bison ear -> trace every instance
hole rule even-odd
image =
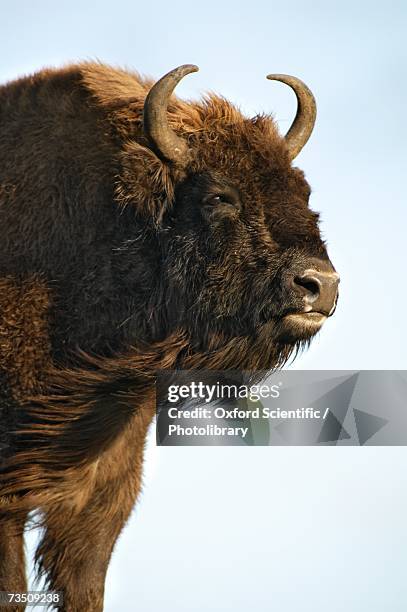
[[[174,188],[177,177],[175,172],[150,149],[134,141],[126,143],[120,156],[120,168],[115,187],[115,201],[122,206],[132,206],[141,214],[158,221],[168,207],[172,205],[174,197]]]

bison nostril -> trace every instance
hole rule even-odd
[[[320,291],[320,282],[315,278],[311,276],[295,276],[293,280],[294,288],[308,298],[309,301],[314,301],[319,297]]]
[[[324,262],[317,262],[320,269],[308,268],[304,270],[299,274],[294,274],[289,277],[289,288],[293,297],[301,298],[303,306],[303,312],[318,312],[328,317],[333,313],[338,293],[339,276],[331,266],[323,266]]]
[[[304,313],[319,313],[327,317],[333,313],[337,299],[338,291],[339,276],[329,261],[312,258],[306,262],[309,266],[291,270],[284,278],[284,282],[285,286],[288,291],[286,297],[290,304],[291,309],[295,308]]]

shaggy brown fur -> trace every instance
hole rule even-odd
[[[50,351],[48,335],[48,313],[49,299],[48,292],[45,282],[35,278],[21,281],[8,277],[0,279],[0,362],[2,371],[7,373],[8,381],[11,394],[16,401],[21,400],[40,388],[45,369],[50,359]]]
[[[39,571],[46,575],[50,587],[65,591],[65,611],[102,611],[104,579],[112,549],[140,491],[143,448],[147,430],[154,414],[154,388],[157,369],[190,368],[264,370],[280,365],[313,335],[305,331],[288,329],[283,315],[298,308],[295,296],[284,293],[284,274],[301,269],[311,256],[329,261],[318,228],[318,215],[308,209],[309,187],[302,172],[292,167],[284,141],[269,115],[247,119],[225,99],[212,95],[199,102],[187,103],[173,97],[168,108],[169,124],[191,147],[191,161],[185,170],[164,162],[151,148],[142,131],[142,106],[152,83],[134,74],[92,62],[57,70],[45,70],[0,88],[0,412],[3,465],[0,475],[0,590],[26,590],[21,534],[28,512],[37,510],[36,521],[46,529],[36,556]],[[203,206],[204,195],[232,190],[237,205]]]

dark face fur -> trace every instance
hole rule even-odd
[[[255,338],[262,335],[264,342],[275,346],[279,357],[285,359],[296,346],[309,340],[319,329],[329,312],[318,314],[303,314],[306,287],[296,286],[294,279],[301,278],[308,269],[333,270],[318,228],[318,215],[310,210],[308,204],[310,189],[301,171],[284,163],[277,166],[267,166],[271,156],[265,158],[254,149],[245,159],[243,168],[241,150],[231,149],[226,169],[209,169],[190,173],[176,186],[174,206],[164,220],[163,245],[165,274],[167,279],[167,315],[170,326],[187,328],[196,348],[204,350],[237,337]],[[310,283],[310,292],[319,290]],[[265,360],[271,357],[265,350]],[[331,306],[336,299],[336,289]]]

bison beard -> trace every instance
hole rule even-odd
[[[281,365],[311,338],[335,309],[338,280],[318,230],[318,215],[307,208],[310,190],[302,172],[290,164],[309,137],[315,120],[315,104],[311,93],[297,78],[270,74],[294,88],[299,104],[297,116],[285,139],[279,135],[269,115],[248,119],[224,99],[212,95],[197,103],[186,103],[170,95],[180,79],[197,68],[185,65],[168,74],[155,85],[135,74],[91,63],[54,71],[48,69],[0,88],[0,442],[2,450],[0,548],[0,590],[26,590],[22,534],[29,512],[36,511],[33,523],[45,529],[36,557],[38,571],[46,576],[50,588],[64,590],[66,611],[102,610],[105,571],[114,545],[140,490],[143,449],[147,430],[154,414],[155,376],[158,368],[271,370]]]

